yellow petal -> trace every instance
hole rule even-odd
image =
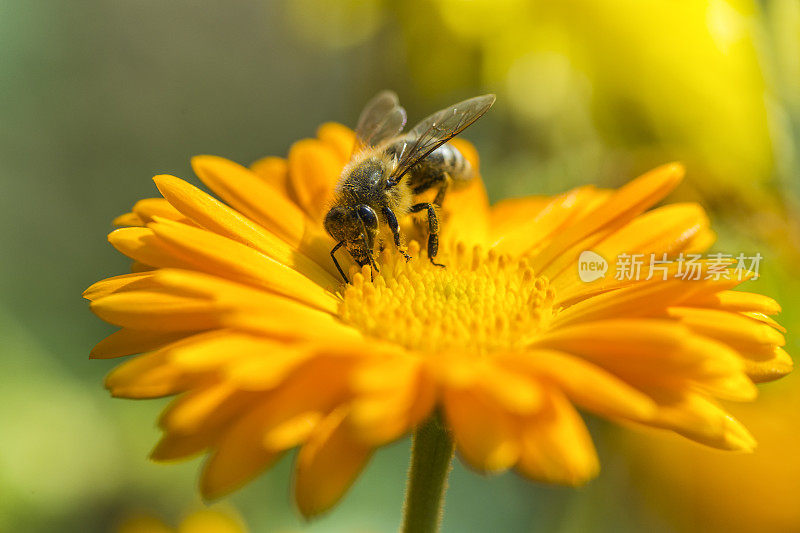
[[[262,444],[263,427],[259,417],[245,415],[225,431],[217,443],[217,447],[204,466],[200,482],[200,491],[205,499],[217,499],[236,489],[276,462],[283,453],[265,449]]]
[[[542,274],[547,275],[556,286],[567,283],[585,285],[577,275],[577,261],[583,250],[591,250],[609,260],[609,272],[615,272],[616,266],[614,259],[621,253],[633,254],[642,253],[645,263],[642,267],[642,277],[649,275],[649,264],[650,254],[655,254],[655,259],[660,259],[665,252],[671,257],[686,249],[698,234],[707,229],[709,222],[702,207],[696,204],[687,203],[668,205],[640,215],[619,229],[613,226],[611,231],[607,230],[591,235],[571,248],[563,252],[559,258],[551,263]],[[656,277],[664,275],[659,271],[653,271]]]
[[[591,186],[585,186],[570,191],[550,199],[549,203],[535,212],[526,216],[522,210],[526,204],[518,204],[519,210],[515,211],[510,223],[506,222],[503,226],[493,230],[492,244],[498,251],[516,256],[538,248],[573,225],[589,211],[594,209],[601,203],[605,202],[610,192],[598,190]],[[505,207],[501,203],[497,209],[509,211],[510,207]]]
[[[284,159],[279,157],[269,156],[258,160],[250,165],[250,169],[257,175],[288,199],[293,201],[288,192],[288,182],[289,178],[288,171],[288,162]]]
[[[190,262],[178,256],[159,241],[151,229],[142,227],[130,227],[117,229],[108,235],[108,240],[118,251],[136,261],[153,267],[170,268],[183,268],[190,269],[194,268]]]
[[[211,373],[239,391],[261,391],[274,388],[281,384],[286,376],[311,356],[311,351],[302,345],[284,343],[235,331],[217,330],[208,335],[198,336],[192,340],[169,347],[169,363],[189,374]]]
[[[763,323],[772,327],[780,332],[785,334],[788,330],[783,326],[775,320],[761,312],[741,312],[740,314],[750,319]]]
[[[171,395],[187,390],[197,382],[196,377],[188,375],[173,365],[169,364],[167,350],[158,351],[138,356],[123,363],[114,368],[107,376],[104,384],[114,397],[137,398],[153,398]]]
[[[178,533],[245,533],[246,530],[240,521],[232,516],[216,511],[209,509],[204,509],[193,513],[186,517],[181,523],[178,529]]]
[[[206,431],[200,433],[186,434],[181,434],[165,433],[151,452],[150,459],[156,462],[170,462],[188,459],[205,451],[212,446],[218,437],[217,433]]]
[[[160,331],[192,331],[208,329],[219,326],[221,307],[216,303],[204,300],[146,291],[136,291],[112,294],[91,303],[91,310],[104,320],[116,325],[132,329]]]
[[[765,357],[746,357],[751,354],[745,354],[745,372],[756,383],[771,381],[784,376],[791,372],[793,368],[793,361],[787,352],[783,349],[779,347],[772,347],[769,355]]]
[[[334,122],[328,122],[321,125],[317,131],[317,138],[332,148],[338,156],[342,167],[350,160],[355,144],[355,134],[350,128]]]
[[[526,196],[528,197],[504,199],[491,206],[490,213],[491,241],[494,245],[506,234],[513,231],[522,224],[529,222],[535,218],[552,201],[552,197],[546,196]]]
[[[348,413],[346,408],[340,408],[329,415],[319,424],[309,440],[301,449],[297,457],[294,493],[300,512],[307,517],[315,516],[327,510],[337,502],[352,484],[371,456],[372,448],[352,438],[348,425],[343,423]]]
[[[188,183],[172,176],[163,175],[153,178],[159,190],[170,203],[201,226],[209,230],[256,249],[268,256],[298,271],[319,285],[330,289],[339,287],[339,281],[317,263],[290,246],[284,241],[260,226]]]
[[[398,394],[392,395],[388,394],[381,396],[376,395],[355,400],[352,405],[351,415],[348,421],[360,442],[377,447],[388,443],[398,438],[409,431],[415,425],[409,422],[408,413],[412,404],[411,394]]]
[[[656,400],[659,405],[658,415],[647,425],[670,429],[690,439],[715,448],[749,452],[755,450],[756,442],[741,423],[703,395],[684,391],[652,390],[647,393]]]
[[[280,263],[249,247],[211,232],[172,221],[156,218],[156,222],[150,224],[150,229],[170,247],[178,253],[190,259],[196,269],[271,290],[325,310],[334,311],[337,307],[337,301],[331,293],[289,267]]]
[[[351,381],[353,389],[357,396],[352,403],[347,422],[353,427],[353,431],[362,442],[375,446],[383,445],[403,435],[427,416],[433,408],[436,396],[433,382],[416,361],[406,356],[400,356],[390,362],[384,357],[359,366]]]
[[[505,369],[493,364],[482,369],[479,384],[480,388],[499,406],[510,413],[519,414],[528,414],[537,410],[541,407],[543,400],[543,393],[538,383],[525,375],[521,375],[511,370]]]
[[[139,273],[150,272],[156,270],[156,267],[151,266],[141,262],[135,261],[131,264],[131,269],[130,269],[132,273]]]
[[[262,342],[260,357],[257,351],[250,357],[243,357],[225,367],[225,378],[240,389],[246,391],[268,390],[279,385],[291,371],[311,356],[310,351],[301,347],[289,346],[280,342]],[[268,345],[270,349],[265,349]]]
[[[613,233],[597,245],[595,249],[603,257],[613,257],[620,253],[672,253],[682,250],[698,233],[710,224],[704,209],[697,203],[677,203],[661,207],[640,215],[620,230]]]
[[[363,336],[358,330],[344,324],[333,316],[293,302],[284,298],[277,297],[268,302],[260,302],[258,309],[252,310],[245,309],[237,310],[232,310],[222,317],[223,325],[233,328],[260,334],[279,339],[295,339],[326,340],[331,343],[363,341]],[[364,342],[364,351],[369,352],[368,345]]]
[[[456,351],[454,352],[443,352],[432,358],[426,358],[425,363],[429,372],[433,375],[435,380],[444,386],[456,389],[462,389],[476,386],[485,367],[484,363],[474,358],[464,358],[461,352]]]
[[[717,240],[717,234],[709,228],[703,228],[687,243],[683,250],[686,253],[702,253],[708,250]]]
[[[458,189],[448,192],[443,203],[443,209],[447,215],[442,231],[442,240],[446,242],[460,241],[469,245],[477,244],[486,245],[489,241],[489,208],[487,192],[481,178],[477,175],[462,189]]]
[[[233,390],[228,383],[212,383],[206,386],[202,384],[182,394],[172,401],[159,419],[159,425],[165,433],[150,455],[154,461],[169,461],[180,460],[204,451],[214,446],[230,424],[265,398],[265,394],[246,393]]]
[[[138,201],[133,208],[133,212],[142,220],[145,225],[153,220],[155,216],[172,220],[184,222],[188,222],[186,216],[180,212],[167,201],[163,198],[146,198]]]
[[[302,413],[279,424],[267,431],[263,438],[263,444],[266,449],[271,450],[282,450],[289,449],[302,444],[306,442],[316,429],[322,419],[321,413],[314,411]]]
[[[104,359],[113,358],[151,351],[196,333],[192,331],[166,331],[138,330],[126,328],[122,328],[99,342],[90,352],[90,358]]]
[[[288,159],[290,178],[290,189],[301,207],[312,220],[321,224],[326,209],[333,195],[333,191],[343,168],[342,162],[336,151],[324,142],[314,139],[304,139],[296,142],[290,149]]]
[[[604,293],[609,293],[608,299],[614,300],[610,292],[628,287],[631,291],[642,290],[660,290],[647,287],[653,284],[660,286],[664,283],[678,282],[672,285],[678,292],[681,300],[692,301],[702,299],[712,294],[732,289],[749,279],[750,275],[746,274],[740,279],[736,276],[731,276],[729,280],[722,277],[718,279],[681,279],[680,265],[677,261],[665,265],[665,272],[654,269],[650,277],[649,262],[650,256],[643,258],[644,263],[640,270],[640,280],[619,279],[610,273],[616,272],[618,268],[616,258],[608,258],[608,273],[605,278],[589,283],[581,281],[578,274],[578,265],[574,258],[583,250],[590,249],[591,245],[583,249],[580,243],[573,251],[577,253],[566,262],[570,265],[568,271],[564,271],[551,283],[557,295],[556,304],[566,306],[592,298]],[[707,269],[709,261],[698,261],[699,269]],[[656,255],[653,260],[661,260],[661,256]],[[601,298],[598,302],[605,301]]]
[[[631,286],[609,291],[586,299],[568,307],[560,312],[553,322],[552,327],[558,327],[610,317],[616,318],[646,316],[656,312],[660,313],[669,306],[683,299],[699,287],[694,282],[677,279],[668,279],[664,281],[660,278],[656,277],[649,282],[645,281]]]
[[[281,385],[265,394],[250,397],[250,408],[240,407],[235,411],[247,413],[231,425],[225,427],[217,443],[217,450],[207,464],[201,483],[201,490],[206,497],[217,497],[234,489],[272,462],[280,451],[275,448],[280,445],[294,446],[303,435],[302,425],[297,418],[319,412],[327,412],[345,401],[349,373],[353,362],[341,352],[335,356],[319,354],[293,371]]]
[[[145,224],[140,217],[134,213],[126,213],[113,219],[112,224],[115,226],[142,226]]]
[[[728,373],[716,376],[705,376],[697,379],[697,389],[707,392],[717,398],[734,401],[752,401],[758,396],[758,390],[752,380],[746,375],[746,367],[742,372]]]
[[[223,371],[230,365],[234,365],[250,359],[273,359],[281,357],[284,351],[290,351],[293,355],[296,348],[287,344],[235,331],[223,330],[217,330],[210,335],[196,337],[196,341],[184,343],[171,349],[170,362],[189,372],[200,372],[216,370]]]
[[[295,444],[270,432],[285,430],[292,420],[305,413],[324,412],[343,401],[350,366],[346,360],[323,358],[308,362],[294,372],[283,385],[264,396],[252,410],[225,430],[217,445],[217,449],[206,465],[201,482],[201,491],[206,498],[216,498],[238,487],[273,462],[281,453],[273,448],[281,441],[289,445]]]
[[[447,423],[452,430],[457,447],[464,460],[479,471],[498,472],[509,468],[516,463],[520,452],[518,429],[512,416],[495,404],[489,401],[473,390],[448,388],[444,393],[444,404]]]
[[[566,398],[554,390],[548,393],[548,406],[540,412],[525,419],[522,426],[521,453],[517,468],[520,473],[532,479],[545,482],[572,485],[581,485],[597,475],[599,468],[599,462],[590,436],[584,422]]]
[[[611,194],[605,202],[582,217],[581,221],[567,228],[553,239],[551,243],[535,256],[532,266],[536,272],[546,274],[545,269],[568,249],[592,235],[598,235],[621,227],[668,194],[682,179],[685,170],[680,164],[672,163],[655,169],[632,181]]]
[[[159,426],[167,432],[176,435],[190,435],[211,428],[220,428],[222,424],[233,419],[247,403],[255,400],[256,395],[237,393],[236,389],[228,383],[221,383],[189,391],[172,401],[159,418]]]
[[[176,269],[160,269],[150,273],[149,277],[139,282],[132,283],[124,289],[131,288],[137,290],[164,292],[178,296],[198,298],[212,300],[220,304],[225,304],[234,309],[238,308],[250,310],[267,309],[273,309],[273,303],[276,299],[280,301],[287,301],[301,307],[308,309],[310,313],[328,313],[306,305],[293,299],[255,287],[226,279],[213,275],[195,271]]]
[[[743,374],[744,364],[740,356],[726,345],[708,338],[690,334],[689,329],[680,324],[650,319],[620,319],[568,326],[547,334],[537,341],[537,346],[553,348],[575,354],[595,363],[642,390],[641,385],[651,383],[670,383],[673,387],[684,388],[696,386],[715,394],[733,399],[751,399],[756,394],[753,385]]]
[[[530,373],[548,381],[557,386],[573,401],[582,407],[606,417],[645,420],[654,415],[656,407],[653,401],[640,391],[599,367],[574,356],[551,350],[535,350],[537,351],[513,354],[513,360],[521,370]]]
[[[785,340],[782,334],[770,326],[739,314],[720,310],[683,307],[675,307],[667,309],[668,315],[679,319],[693,330],[699,333],[733,345],[742,344],[761,344],[781,346],[785,345]]]
[[[677,363],[690,363],[694,361],[692,354],[679,354],[684,339],[690,335],[687,328],[672,321],[649,319],[607,319],[584,324],[576,324],[556,329],[543,335],[535,341],[534,346],[552,348],[578,354],[604,365],[618,359],[623,359],[627,365],[636,364],[647,368],[659,361],[665,360]],[[647,359],[643,359],[643,354],[647,354]],[[685,357],[678,361],[681,355]]]
[[[556,286],[566,284],[587,286],[578,278],[577,261],[580,253],[586,250],[591,250],[610,261],[609,272],[613,273],[616,268],[615,258],[621,253],[634,254],[643,253],[645,264],[642,268],[642,278],[649,274],[647,261],[652,253],[659,260],[665,252],[672,257],[679,252],[685,250],[698,234],[707,229],[709,222],[704,210],[698,204],[672,204],[644,213],[618,229],[619,223],[615,224],[610,231],[606,229],[588,237],[569,249],[562,252],[561,256],[550,264],[542,274],[547,275]],[[659,271],[654,271],[654,276],[663,276]]]
[[[693,298],[691,297],[681,303],[682,305],[695,307],[710,308],[728,311],[751,312],[755,312],[762,313],[766,315],[774,315],[781,312],[781,307],[774,299],[764,295],[739,291],[726,290],[708,294],[701,294]]]
[[[615,372],[637,385],[652,384],[676,390],[698,390],[723,399],[738,401],[747,401],[755,399],[758,390],[745,373],[745,363],[738,353],[725,344],[703,336],[690,336],[682,340],[679,350],[681,355],[674,356],[676,365],[656,365],[649,371],[629,364],[629,368],[619,364],[611,364]],[[689,363],[694,358],[695,364]]]
[[[199,178],[215,193],[229,205],[249,218],[257,222],[283,239],[291,245],[296,246],[304,234],[305,222],[302,212],[287,198],[271,185],[250,170],[224,158],[206,155],[192,157],[192,166]]]
[[[131,273],[107,278],[95,283],[84,291],[83,296],[87,300],[92,301],[113,293],[132,283],[140,280],[149,277],[151,273]]]

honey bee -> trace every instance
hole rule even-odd
[[[432,265],[444,267],[434,261],[438,251],[439,227],[437,212],[448,190],[465,185],[473,178],[474,171],[469,162],[449,141],[482,116],[494,103],[496,96],[489,94],[465,100],[430,115],[407,132],[401,133],[406,121],[406,112],[399,104],[397,94],[385,90],[368,102],[359,118],[356,129],[356,144],[350,161],[343,170],[335,191],[334,201],[324,220],[324,228],[338,242],[329,254],[345,282],[349,281],[335,257],[336,250],[344,246],[359,266],[370,265],[375,272],[379,271],[373,255],[376,245],[383,246],[383,233],[388,240],[390,233],[395,245],[407,260],[411,259],[403,247],[398,220],[410,213],[426,211],[428,223],[427,252]],[[433,202],[414,202],[416,196],[431,189],[438,190]]]

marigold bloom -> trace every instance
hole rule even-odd
[[[92,357],[107,358],[143,353],[112,370],[105,383],[115,397],[144,398],[178,395],[159,419],[163,434],[151,457],[163,462],[210,452],[200,480],[203,495],[213,499],[235,489],[299,445],[294,490],[299,509],[308,516],[327,510],[342,496],[377,447],[403,436],[439,408],[464,461],[480,471],[493,472],[513,468],[530,479],[575,485],[590,479],[600,468],[591,438],[575,406],[611,419],[671,430],[707,445],[728,450],[751,450],[756,444],[746,429],[716,403],[715,398],[750,401],[757,394],[753,382],[777,378],[791,370],[780,326],[767,316],[780,311],[774,299],[734,290],[737,279],[619,281],[610,276],[590,284],[578,280],[577,259],[588,248],[607,258],[626,253],[703,251],[714,239],[704,212],[697,204],[673,204],[645,212],[679,183],[683,169],[676,163],[659,168],[614,191],[583,187],[552,198],[535,197],[503,201],[490,208],[481,180],[445,199],[440,257],[447,269],[433,268],[413,241],[408,264],[390,246],[379,256],[380,273],[360,272],[349,262],[352,284],[343,285],[328,254],[334,244],[320,227],[329,198],[353,144],[353,132],[337,124],[324,124],[315,139],[298,141],[285,159],[268,157],[247,168],[219,157],[201,156],[192,159],[196,174],[224,203],[172,175],[154,177],[163,198],[142,200],[115,222],[127,226],[109,234],[111,244],[134,261],[134,272],[95,283],[85,294],[97,316],[122,328],[93,348]],[[454,141],[477,167],[477,156],[469,143]],[[406,220],[405,236],[417,231],[412,220]]]
[[[213,509],[202,509],[193,512],[184,517],[177,528],[171,527],[157,517],[144,514],[133,516],[124,521],[118,528],[116,533],[247,533],[247,529],[241,521],[233,514]]]

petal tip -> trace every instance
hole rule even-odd
[[[673,161],[657,167],[654,171],[662,174],[671,178],[675,180],[681,180],[685,175],[686,171],[686,167],[682,162],[678,161]]]
[[[660,186],[665,188],[667,192],[670,191],[681,182],[685,175],[685,166],[680,162],[671,162],[659,166],[644,174],[647,178],[653,179],[662,184]]]
[[[192,168],[197,175],[201,180],[211,172],[213,167],[238,167],[242,166],[235,162],[220,156],[201,154],[190,157],[190,163]]]
[[[215,486],[216,484],[209,480],[208,476],[204,472],[199,484],[199,491],[203,502],[207,504],[212,503],[224,496],[233,490],[233,488],[226,488]]]
[[[153,176],[152,180],[153,180],[160,192],[162,185],[167,185],[174,182],[179,181],[184,181],[177,177],[167,174],[160,174]]]
[[[190,162],[192,166],[199,164],[201,165],[207,163],[213,162],[219,159],[223,159],[218,156],[207,154],[199,154],[191,157]]]

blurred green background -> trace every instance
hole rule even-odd
[[[653,166],[673,159],[686,162],[689,176],[674,198],[699,200],[711,211],[720,252],[759,251],[763,256],[762,277],[748,288],[777,298],[785,308],[780,320],[790,329],[788,352],[797,355],[800,312],[797,272],[800,250],[797,207],[800,112],[800,3],[796,0],[754,1],[712,0],[565,0],[413,0],[397,4],[388,0],[66,1],[29,2],[0,0],[0,487],[0,531],[111,531],[127,516],[143,510],[172,522],[201,504],[195,486],[198,461],[169,466],[151,464],[146,458],[157,437],[155,420],[164,403],[111,400],[101,383],[114,361],[88,361],[88,349],[113,329],[91,316],[79,293],[93,281],[127,271],[129,263],[105,242],[111,220],[141,198],[157,194],[149,177],[163,172],[194,180],[187,160],[193,154],[214,153],[246,164],[265,155],[283,155],[294,140],[312,135],[320,122],[334,120],[352,126],[363,103],[380,89],[397,90],[412,122],[455,101],[486,92],[497,92],[497,106],[465,134],[480,149],[483,173],[491,198],[558,192],[586,182],[615,187]],[[798,531],[800,520],[800,378],[790,377],[764,387],[756,404],[731,407],[752,430],[762,447],[752,456],[724,454],[660,434],[642,435],[589,419],[604,468],[599,478],[580,490],[533,485],[512,474],[485,478],[456,463],[447,497],[444,531],[570,532],[671,531]],[[254,531],[395,531],[399,523],[410,441],[403,440],[379,452],[355,487],[332,513],[308,524],[300,520],[289,499],[290,459],[228,499]]]

